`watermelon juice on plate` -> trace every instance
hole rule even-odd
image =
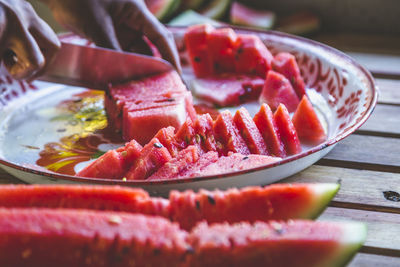
[[[5,170],[29,183],[97,183],[120,184],[143,187],[151,192],[160,193],[171,189],[198,188],[214,188],[241,187],[251,184],[264,184],[274,182],[293,174],[311,165],[331,150],[336,143],[350,134],[363,124],[371,113],[376,102],[377,94],[374,82],[369,72],[341,52],[313,41],[276,32],[254,31],[235,29],[236,34],[251,34],[257,36],[266,46],[273,56],[286,51],[295,57],[302,75],[308,97],[322,122],[328,139],[317,145],[302,145],[302,152],[294,154],[277,161],[245,170],[238,170],[200,177],[165,180],[135,180],[127,181],[121,179],[77,177],[73,175],[87,165],[89,161],[100,157],[105,151],[119,147],[124,142],[112,135],[107,126],[107,119],[103,106],[104,93],[42,82],[35,82],[31,85],[16,81],[4,76],[1,81],[4,89],[0,94],[1,115],[0,162]],[[189,83],[194,80],[193,70],[188,61],[188,56],[184,43],[185,28],[169,28],[174,34],[184,64],[184,77]],[[252,118],[261,109],[257,99],[250,99],[244,103],[224,108],[230,110],[233,117],[240,107],[244,107]],[[237,123],[248,129],[254,129],[251,123],[244,123],[246,114],[232,122]],[[206,103],[195,95],[194,104],[202,105]],[[290,64],[290,58],[282,56],[282,64]],[[302,112],[308,111],[306,103],[302,105]],[[253,40],[246,40],[246,44],[258,42]],[[298,124],[305,123],[297,118]],[[211,147],[211,139],[206,139]],[[259,137],[253,136],[253,141]]]

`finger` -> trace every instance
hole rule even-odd
[[[43,74],[49,66],[51,62],[60,48],[61,44],[57,36],[50,27],[50,26],[41,19],[38,18],[30,29],[30,32],[35,39],[39,46],[45,59],[45,64],[43,68],[34,75],[31,79],[35,79]]]
[[[175,66],[179,73],[181,69],[178,52],[176,46],[172,33],[167,30],[147,9],[143,11],[142,27],[141,30],[143,31],[144,35],[148,37],[151,42],[154,43],[159,50],[163,58],[170,62],[174,66]]]
[[[147,44],[143,38],[143,34],[140,32],[138,32],[129,27],[124,24],[123,24],[116,28],[117,32],[117,36],[122,49],[125,51],[133,52],[141,54],[149,55],[153,55],[152,51],[148,44]]]
[[[122,50],[120,45],[115,31],[114,24],[110,16],[106,14],[101,15],[102,11],[98,14],[94,14],[94,20],[91,22],[89,22],[89,27],[86,31],[86,33],[91,40],[98,46],[117,50],[121,51]]]
[[[3,57],[4,62],[7,69],[12,76],[17,79],[25,79],[30,77],[43,67],[45,63],[45,59],[40,49],[32,35],[24,28],[18,28],[16,32],[11,36],[9,38],[5,53]]]

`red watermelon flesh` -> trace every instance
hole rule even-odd
[[[221,112],[217,119],[215,120],[213,128],[215,136],[216,141],[220,144],[217,148],[219,152],[225,155],[229,152],[241,153],[245,155],[250,154],[250,152],[245,142],[241,136],[240,137],[239,131],[234,124],[232,116],[230,112],[226,110],[226,111]]]
[[[267,104],[262,104],[259,112],[255,115],[253,119],[257,127],[262,135],[264,140],[266,144],[270,155],[283,158],[287,156],[284,149],[284,145],[278,133],[278,129],[275,123],[273,114],[271,110]]]
[[[194,145],[197,146],[199,153],[203,153],[203,151],[201,147],[201,142],[200,138],[196,138],[196,134],[194,129],[192,120],[189,119],[185,121],[181,127],[177,132],[175,136],[175,138],[177,146],[180,150],[184,149],[190,145]]]
[[[123,156],[115,150],[109,150],[99,158],[92,162],[83,169],[75,175],[81,177],[102,178],[117,179],[122,178],[126,171],[124,164]]]
[[[131,140],[130,142],[126,143],[124,147],[121,147],[115,150],[122,156],[123,161],[123,165],[126,171],[133,164],[134,164],[136,160],[140,155],[143,148],[136,140]]]
[[[123,138],[126,140],[130,140],[134,139],[143,145],[150,141],[150,140],[161,128],[171,126],[175,128],[179,128],[187,119],[186,105],[185,103],[181,103],[177,105],[167,106],[162,107],[143,110],[134,111],[130,111],[124,110],[123,121]]]
[[[192,82],[194,93],[198,98],[203,99],[216,105],[224,107],[225,106],[231,106],[250,101],[258,98],[264,85],[264,80],[254,75],[248,75],[225,73],[224,74],[214,75],[210,75],[206,77],[194,79]]]
[[[0,266],[7,266],[99,266],[132,266],[132,261],[137,266],[179,266],[186,252],[191,247],[185,240],[188,234],[176,225],[163,218],[116,212],[89,211],[85,210],[29,209],[0,209],[0,248],[2,252],[0,256]]]
[[[165,180],[177,178],[179,177],[180,173],[187,171],[190,166],[196,162],[199,158],[200,152],[196,146],[191,145],[185,149],[179,152],[177,156],[171,160],[161,167],[158,171],[148,178],[148,180]]]
[[[234,52],[236,44],[236,33],[230,28],[222,28],[220,29],[216,29],[212,31],[208,34],[207,41],[207,50],[214,69],[214,73],[235,72],[235,63]]]
[[[277,184],[263,187],[256,186],[239,189],[229,189],[225,191],[216,190],[214,191],[200,190],[197,194],[190,190],[182,192],[171,191],[169,199],[171,219],[179,223],[182,229],[190,230],[199,222],[205,220],[210,224],[226,222],[231,223],[246,222],[253,223],[257,221],[282,220],[295,219],[307,219],[316,218],[328,204],[337,192],[339,188],[339,184]]]
[[[271,68],[271,63],[273,59],[272,55],[264,44],[259,38],[258,36],[252,35],[238,34],[236,49],[234,52],[235,56],[235,68],[237,73],[257,75],[265,79],[267,73]]]
[[[233,266],[263,266],[288,267],[345,266],[362,245],[366,237],[366,228],[364,224],[352,222],[319,222],[297,220],[288,222],[271,221],[267,222],[257,222],[253,224],[243,223],[231,225],[225,224],[217,224],[209,226],[205,223],[200,224],[191,231],[188,240],[192,245],[195,252],[190,258],[189,266],[206,266],[210,267]]]
[[[286,77],[291,83],[299,99],[301,99],[306,93],[305,88],[305,84],[300,72],[296,59],[292,54],[284,52],[276,54],[272,62],[272,69],[280,73]]]
[[[227,173],[255,168],[267,165],[281,160],[281,158],[274,157],[262,155],[256,155],[252,154],[248,155],[244,155],[239,153],[233,153],[226,156],[221,156],[216,162],[209,165],[204,168],[201,172],[202,176],[207,176],[218,175],[222,173]]]
[[[299,99],[296,94],[293,88],[288,79],[287,79],[281,74],[274,71],[269,71],[262,91],[259,100],[260,103],[267,103],[272,110],[276,110],[281,103],[285,105],[290,112],[294,112],[296,109],[299,102]]]
[[[213,120],[210,115],[211,114],[204,114],[202,115],[198,115],[196,120],[194,122],[193,126],[196,138],[201,140],[201,146],[204,151],[217,151],[215,139],[213,131],[213,124],[214,124]]]
[[[207,43],[208,34],[214,29],[211,25],[207,24],[202,24],[189,27],[186,32],[184,38],[186,48],[187,48],[191,64],[194,72],[197,77],[202,77],[208,75],[213,74],[214,71],[212,63],[210,59],[208,50]]]
[[[190,165],[187,169],[181,172],[177,178],[182,178],[199,177],[203,175],[202,170],[209,165],[215,162],[219,159],[219,156],[217,152],[213,151],[209,151],[209,152],[200,155],[200,158],[195,163]]]
[[[262,136],[260,132],[254,122],[252,118],[246,109],[243,107],[236,111],[233,121],[234,120],[235,125],[239,130],[242,137],[245,141],[250,151],[250,153],[255,154],[268,155],[268,151],[266,145]]]
[[[176,143],[175,136],[175,128],[171,126],[160,129],[154,137],[158,139],[163,146],[167,148],[172,157],[174,157],[178,154],[179,150],[179,148]]]
[[[279,135],[284,145],[285,149],[287,155],[293,155],[301,152],[302,150],[298,136],[287,109],[283,104],[280,104],[278,108],[274,114],[274,120],[278,130]]]
[[[308,144],[316,145],[321,143],[326,140],[327,136],[323,127],[311,103],[308,99],[307,96],[303,96],[303,97],[294,114],[292,120],[293,124],[296,129],[299,138],[301,142]]]
[[[157,171],[161,167],[166,163],[170,161],[172,158],[167,148],[164,147],[157,138],[153,138],[143,149],[139,158],[137,159],[135,164],[129,170],[126,175],[126,180],[142,180],[147,178]]]

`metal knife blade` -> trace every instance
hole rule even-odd
[[[165,60],[149,56],[138,54],[125,52],[121,52],[109,49],[79,45],[63,42],[61,48],[56,57],[51,63],[44,75],[38,78],[39,80],[76,86],[85,87],[93,89],[104,90],[108,88],[109,84],[117,84],[141,77],[165,72],[173,69],[172,65]]]

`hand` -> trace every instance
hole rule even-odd
[[[10,74],[17,79],[30,78],[44,70],[47,65],[60,47],[60,43],[56,35],[48,25],[36,14],[31,5],[23,0],[0,0],[0,56]]]
[[[68,29],[93,41],[99,46],[120,50],[126,50],[133,47],[140,47],[143,42],[142,36],[145,35],[150,41],[156,45],[162,56],[176,67],[178,71],[181,71],[180,62],[174,40],[172,35],[151,13],[147,8],[143,0],[41,0],[46,2],[52,11],[54,16],[57,21]]]

